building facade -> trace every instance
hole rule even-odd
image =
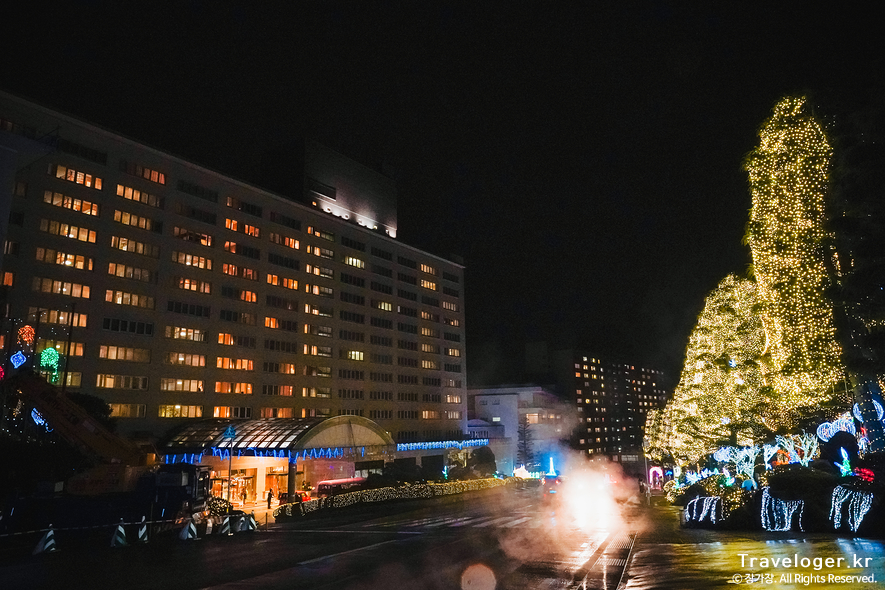
[[[100,396],[110,404],[120,432],[156,439],[188,420],[211,417],[236,419],[362,416],[380,425],[398,444],[461,439],[467,431],[463,266],[396,241],[396,188],[390,179],[319,145],[306,142],[304,161],[292,167],[303,172],[303,194],[281,195],[245,183],[49,109],[0,92],[0,231],[4,246],[2,262],[3,368],[7,374],[30,367],[64,389]]]
[[[642,460],[645,417],[649,409],[662,407],[667,399],[663,383],[664,376],[661,371],[631,364],[604,359],[582,350],[558,350],[550,353],[550,361],[565,396],[574,401],[578,414],[578,424],[571,444],[587,456],[605,457],[618,462],[638,464]]]
[[[496,456],[499,471],[510,474],[516,468],[524,466],[531,471],[548,471],[551,457],[555,465],[560,465],[563,451],[567,446],[573,427],[572,408],[548,388],[533,385],[468,388],[469,432],[476,438],[489,439],[489,445]]]

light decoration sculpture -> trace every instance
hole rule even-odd
[[[47,432],[52,432],[53,429],[51,428],[42,415],[36,408],[31,410],[31,417],[35,424],[42,426],[46,429]]]
[[[840,475],[844,477],[852,474],[852,468],[850,462],[849,456],[847,452],[844,448],[840,448],[840,452],[843,459],[842,464],[834,462],[834,463],[840,470]]]
[[[763,392],[765,360],[762,356],[765,348],[765,338],[761,319],[755,309],[758,302],[755,283],[729,274],[707,297],[696,327],[691,335],[680,380],[672,399],[662,411],[648,413],[646,431],[650,444],[650,455],[657,460],[669,453],[678,462],[693,463],[717,449],[719,441],[737,436],[737,444],[751,446],[753,437],[749,426],[765,421],[764,409],[770,401]]]
[[[49,372],[49,381],[52,383],[57,383],[59,376],[59,362],[60,356],[55,348],[46,348],[41,352],[40,359],[40,364],[41,370]]]
[[[35,331],[33,327],[29,325],[25,325],[18,330],[17,334],[19,342],[26,344],[30,346],[34,343],[35,335]]]
[[[773,114],[760,131],[760,145],[750,153],[745,164],[751,186],[752,202],[747,239],[750,246],[767,341],[766,351],[771,357],[774,370],[769,380],[778,397],[782,421],[790,425],[794,419],[788,414],[795,408],[816,405],[832,397],[831,385],[842,378],[844,367],[841,361],[841,348],[836,339],[832,305],[825,293],[829,280],[825,265],[826,243],[830,236],[824,228],[826,195],[833,151],[821,126],[812,115],[805,97],[786,97],[775,106]]]
[[[766,467],[766,471],[772,469],[770,462],[777,452],[779,448],[777,444],[769,445],[771,444],[764,444],[762,448],[763,448],[763,456]]]
[[[546,475],[550,476],[555,477],[557,474],[554,468],[554,465],[553,458],[551,455],[550,460],[550,467]]]
[[[685,518],[687,522],[691,522],[702,523],[709,515],[709,520],[711,524],[716,524],[717,520],[717,511],[721,511],[720,498],[717,496],[696,497],[686,504],[684,512]]]
[[[735,466],[738,473],[748,479],[753,479],[755,462],[760,453],[760,447],[756,446],[752,446],[738,450],[735,457]]]
[[[15,368],[18,368],[27,361],[27,357],[20,351],[18,351],[9,358]]]
[[[798,517],[797,521],[800,532],[804,532],[802,524],[802,517],[804,510],[804,500],[785,501],[772,497],[769,491],[769,487],[764,487],[763,490],[761,516],[763,528],[768,531],[790,531],[792,527],[793,516],[798,512]]]
[[[876,400],[871,400],[876,413],[878,421],[882,421],[885,416],[885,410],[881,404]],[[864,421],[861,410],[859,404],[855,403],[853,406],[853,414],[859,423],[863,423]]]
[[[829,517],[834,523],[834,529],[840,529],[842,518],[842,506],[847,500],[848,504],[848,524],[851,531],[855,533],[869,510],[870,510],[873,499],[873,494],[869,492],[864,492],[856,490],[852,490],[844,486],[840,485],[833,490],[831,502],[831,509]]]
[[[816,433],[818,437],[824,442],[828,441],[837,433],[841,431],[847,432],[856,436],[856,427],[853,418],[849,412],[845,412],[832,422],[825,422],[818,426]]]

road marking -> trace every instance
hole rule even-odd
[[[475,528],[491,526],[491,525],[508,521],[512,519],[512,516],[503,517],[494,519],[487,522],[479,523],[471,525]]]
[[[298,563],[295,565],[306,565],[349,554],[381,546],[387,544],[399,541],[399,539],[393,539],[395,540],[390,540],[349,550],[304,561]]]
[[[466,521],[472,520],[476,517],[463,517],[459,518],[450,518],[443,520],[443,521],[428,525],[428,528],[433,527],[437,527],[445,525],[452,526],[456,526],[455,522],[456,523],[463,523]]]
[[[530,516],[520,518],[513,521],[504,525],[503,526],[507,528],[513,527],[524,522],[532,519],[534,517]]]

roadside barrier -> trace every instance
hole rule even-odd
[[[124,547],[128,545],[126,540],[126,536],[122,517],[119,524],[116,527],[112,535],[111,542],[111,547]]]
[[[221,526],[220,533],[222,535],[232,535],[231,529],[230,518],[229,516],[224,516]]]
[[[188,518],[186,525],[182,529],[181,533],[179,535],[180,540],[199,540],[197,533],[196,527],[193,518]]]
[[[138,543],[148,543],[147,523],[145,521],[144,515],[138,529]]]
[[[42,553],[50,553],[58,551],[54,537],[54,533],[51,523],[48,530],[40,540],[31,555],[36,555]]]
[[[248,517],[248,530],[253,532],[257,530],[257,523],[255,519],[254,511],[252,511]]]

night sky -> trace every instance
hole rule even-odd
[[[361,2],[220,3],[216,2],[107,3],[86,1],[65,8],[33,1],[4,13],[0,31],[0,88],[258,185],[263,152],[306,134],[367,165],[393,171],[399,187],[399,239],[443,257],[464,257],[469,382],[518,381],[522,342],[543,339],[657,367],[678,378],[688,337],[706,294],[729,272],[745,273],[750,257],[741,240],[751,203],[741,159],[757,142],[756,133],[778,99],[787,93],[863,98],[881,92],[883,43],[878,20],[862,6],[818,2],[713,3],[601,2]],[[839,117],[832,103],[820,106],[822,115]]]

